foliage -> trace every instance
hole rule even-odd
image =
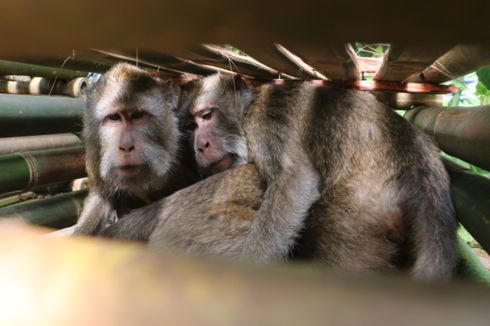
[[[481,69],[476,72],[477,75],[480,82],[485,86],[487,90],[490,89],[490,66]]]
[[[389,44],[383,43],[375,43],[371,44],[359,42],[355,42],[354,45],[354,49],[357,55],[361,57],[366,57],[379,58],[383,57],[386,52],[389,48]]]
[[[453,85],[460,87],[460,90],[453,94],[448,95],[445,99],[444,105],[453,107],[458,106],[474,106],[490,104],[490,67],[486,67],[468,75],[450,81],[444,84]]]

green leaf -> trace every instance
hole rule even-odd
[[[487,66],[487,67],[480,69],[477,71],[477,75],[479,79],[480,82],[488,89],[490,89],[490,66]]]
[[[490,91],[481,81],[477,84],[476,88],[478,96],[479,95],[486,96],[490,96]]]

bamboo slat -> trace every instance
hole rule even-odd
[[[205,44],[201,46],[193,48],[193,51],[198,55],[191,58],[194,60],[201,63],[221,67],[221,68],[233,71],[239,74],[252,76],[261,79],[266,79],[277,78],[280,73],[276,70],[271,68],[259,62],[252,57],[231,51],[221,46],[210,44]],[[287,74],[282,77],[290,78]]]
[[[383,63],[374,77],[375,80],[388,81],[405,81],[418,74],[433,63],[439,57],[449,50],[450,46],[404,46],[406,47],[396,45],[391,45],[388,51],[384,56]]]
[[[428,67],[419,75],[413,77],[410,81],[418,82],[423,81],[431,83],[440,83],[454,79],[477,70],[490,64],[490,46],[486,45],[467,45],[458,45],[454,47]]]
[[[311,78],[311,76],[304,71],[295,64],[280,54],[275,45],[271,43],[268,45],[261,48],[258,48],[254,46],[246,45],[242,46],[241,44],[238,44],[238,48],[248,55],[283,74],[287,74],[293,77],[298,78],[302,77],[305,78]]]
[[[328,78],[314,68],[309,65],[302,59],[298,56],[286,48],[279,44],[275,45],[280,55],[281,55],[295,65],[302,71],[307,74],[310,78],[317,79],[326,80]]]
[[[306,63],[315,69],[319,71],[329,79],[340,80],[353,80],[361,78],[357,60],[357,56],[352,48],[349,44],[336,44],[327,46],[310,48],[306,47],[299,49],[286,47],[301,58]]]

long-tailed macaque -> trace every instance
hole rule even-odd
[[[87,106],[84,117],[84,127],[83,131],[86,147],[86,169],[88,174],[90,191],[73,234],[84,235],[96,235],[105,227],[112,224],[131,209],[142,206],[165,196],[197,180],[197,174],[192,172],[191,161],[183,159],[184,145],[181,140],[181,134],[174,111],[179,100],[180,88],[169,83],[161,83],[145,71],[127,64],[118,64],[106,72],[86,96]]]
[[[457,222],[450,196],[448,178],[437,152],[430,139],[368,93],[336,87],[319,87],[308,82],[264,85],[255,89],[249,88],[240,77],[214,75],[196,82],[192,101],[188,105],[186,123],[199,167],[204,175],[210,175],[247,162],[254,163],[267,185],[261,204],[251,224],[240,254],[261,261],[284,259],[292,250],[295,256],[315,259],[329,266],[362,271],[385,271],[409,268],[413,276],[420,279],[446,279],[451,276],[455,262]],[[204,228],[209,221],[203,221]]]

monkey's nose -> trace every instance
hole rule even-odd
[[[132,145],[127,145],[125,146],[119,146],[119,148],[120,150],[125,152],[129,152],[133,151],[135,147]]]
[[[205,146],[199,146],[198,148],[199,152],[203,152],[205,149],[209,148],[210,145],[208,141],[206,141],[204,145]]]

